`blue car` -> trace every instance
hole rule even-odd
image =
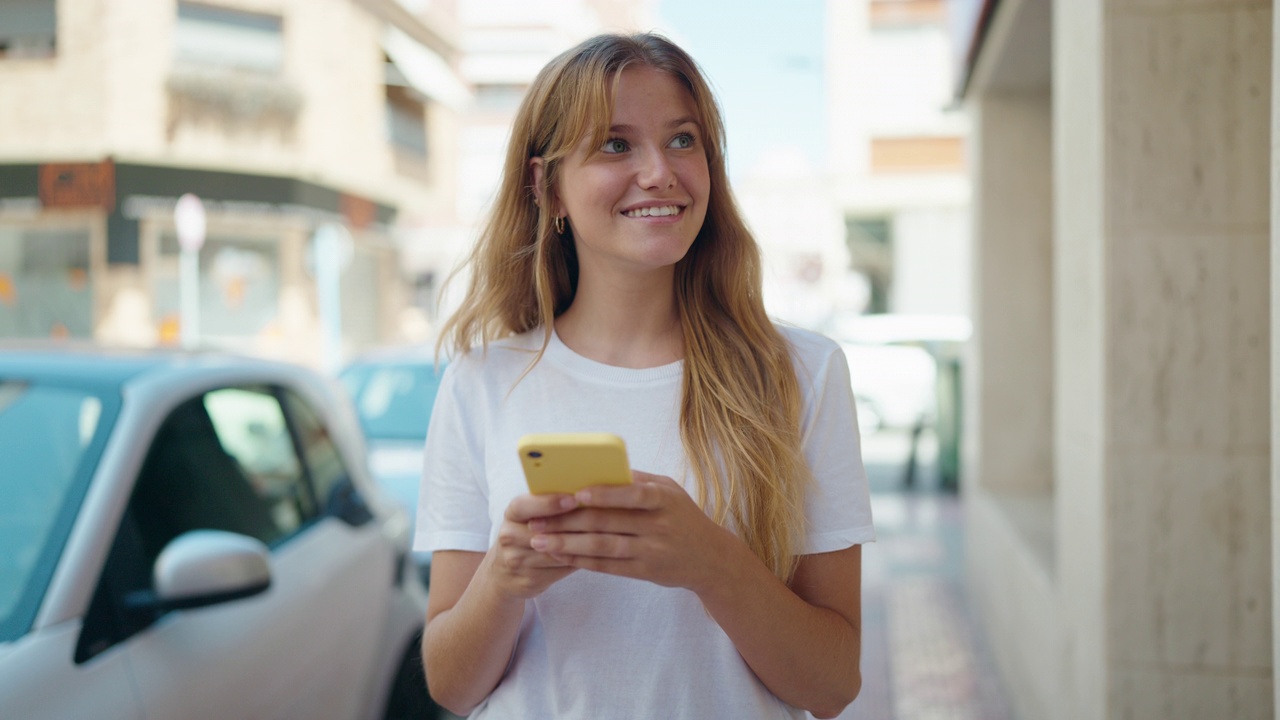
[[[340,372],[339,379],[349,392],[365,436],[369,471],[385,493],[399,502],[412,522],[416,519],[419,485],[423,463],[423,449],[431,413],[444,363],[437,365],[434,355],[428,351],[394,350],[364,356],[351,363]],[[429,579],[430,554],[418,552],[413,556],[425,581]]]

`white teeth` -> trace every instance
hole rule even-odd
[[[679,206],[664,206],[662,207],[652,207],[635,209],[624,213],[628,217],[643,217],[656,216],[658,217],[676,215],[680,212]]]

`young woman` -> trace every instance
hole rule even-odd
[[[860,690],[860,544],[874,539],[847,364],[835,343],[809,332],[775,326],[763,311],[758,250],[731,197],[724,164],[722,123],[708,86],[689,56],[661,36],[606,36],[592,38],[553,60],[534,81],[516,117],[496,205],[472,258],[472,281],[461,311],[445,327],[456,352],[442,382],[428,435],[417,547],[434,551],[424,656],[431,693],[443,706],[476,719],[763,718],[834,717]],[[624,438],[634,470],[631,486],[590,488],[573,495],[528,495],[515,445],[526,432],[611,432]]]

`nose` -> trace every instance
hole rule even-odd
[[[674,186],[676,181],[674,170],[665,153],[658,149],[654,149],[643,153],[637,179],[638,184],[645,189],[666,189]]]

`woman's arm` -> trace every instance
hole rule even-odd
[[[488,552],[440,551],[433,554],[427,616],[422,651],[429,689],[436,702],[453,712],[465,715],[477,706],[500,683],[516,644],[526,599],[535,597],[555,582],[576,570],[530,548],[529,519],[553,516],[577,507],[573,497],[524,495],[511,502],[497,540]]]
[[[789,586],[782,583],[740,542],[741,554],[726,560],[723,572],[698,593],[706,609],[731,639],[752,670],[773,693],[790,704],[807,709],[817,718],[833,718],[858,696],[861,686],[860,660],[861,646],[861,546],[855,546],[839,551],[803,556]]]
[[[694,591],[759,679],[781,700],[821,717],[835,717],[860,691],[861,609],[861,547],[803,556],[789,586],[778,580],[736,535],[712,522],[679,485],[669,478],[634,471],[635,484],[624,487],[595,487],[577,494],[584,507],[571,514],[531,521],[531,545],[570,566],[641,579]]]

